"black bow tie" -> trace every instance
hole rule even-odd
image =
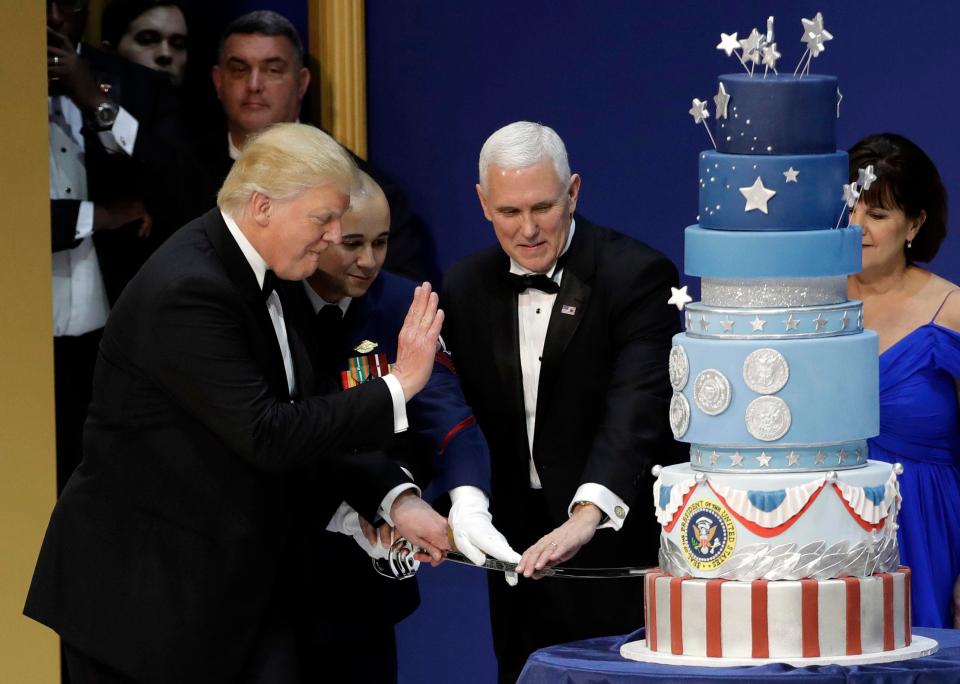
[[[553,279],[542,273],[521,275],[508,272],[507,276],[511,285],[518,294],[523,292],[528,289],[536,289],[548,294],[555,294],[559,292],[560,286]]]
[[[317,311],[316,317],[318,324],[324,324],[335,325],[341,322],[343,317],[343,311],[339,305],[333,304],[326,304]]]
[[[275,289],[276,285],[278,279],[270,269],[265,272],[262,288],[262,294],[265,301]]]

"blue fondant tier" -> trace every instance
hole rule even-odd
[[[876,332],[867,330],[859,334],[812,340],[716,340],[695,338],[682,332],[673,338],[674,345],[682,347],[683,351],[673,350],[670,357],[681,356],[681,362],[670,369],[675,392],[671,405],[671,425],[678,440],[690,443],[739,447],[786,446],[808,446],[856,441],[875,436],[878,432],[878,345]],[[675,367],[684,368],[685,372],[674,372]]]
[[[837,113],[837,80],[835,76],[809,75],[799,78],[792,75],[769,75],[765,78],[743,74],[728,74],[718,78],[729,96],[726,118],[716,118],[715,126],[717,150],[724,153],[765,155],[820,154],[831,153],[836,150],[835,132]]]
[[[703,278],[785,278],[845,275],[860,272],[862,259],[861,230],[856,226],[844,228],[807,231],[730,231],[708,230],[694,224],[685,229],[685,256],[684,269],[686,274]]]
[[[848,177],[848,156],[846,152],[833,152],[829,154],[776,156],[736,155],[707,151],[700,154],[699,163],[699,225],[704,228],[741,231],[814,230],[834,227],[845,208],[841,188]],[[765,190],[775,193],[760,208],[745,210],[749,203],[743,193],[757,184],[758,179]]]
[[[692,444],[690,451],[691,468],[708,472],[786,472],[840,470],[865,467],[869,453],[866,439],[858,441],[808,447],[755,447],[733,448],[716,445]]]

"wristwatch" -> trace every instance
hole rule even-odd
[[[118,115],[119,111],[118,105],[109,100],[104,100],[96,106],[91,123],[93,128],[98,131],[106,131],[111,129]]]

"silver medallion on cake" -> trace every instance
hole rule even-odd
[[[713,369],[706,369],[698,374],[694,383],[694,400],[699,409],[708,415],[718,415],[728,408],[731,398],[731,388],[728,380],[720,371]]]
[[[773,348],[762,348],[751,352],[744,361],[743,368],[743,378],[748,388],[760,394],[774,394],[785,386],[789,378],[789,366],[783,355]]]
[[[672,347],[669,356],[669,375],[671,384],[674,390],[679,392],[686,386],[689,375],[689,363],[687,355],[683,346],[678,345]]]
[[[676,392],[672,397],[669,409],[669,418],[670,424],[673,434],[676,439],[680,439],[686,432],[689,426],[690,416],[690,407],[688,401],[682,393]]]
[[[785,435],[791,426],[791,413],[788,404],[779,397],[771,396],[763,396],[755,399],[747,406],[745,417],[746,427],[749,433],[757,439],[765,441],[776,441]]]

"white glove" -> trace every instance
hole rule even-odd
[[[360,523],[359,514],[343,501],[325,528],[329,531],[341,533],[353,537],[357,544],[372,558],[388,558],[390,549],[379,544],[371,545],[363,533]]]
[[[512,549],[506,539],[492,524],[492,520],[486,495],[479,488],[472,486],[459,486],[449,491],[452,504],[448,516],[448,522],[451,528],[457,549],[477,565],[481,565],[486,561],[486,553],[499,560],[518,564],[522,556]],[[511,586],[517,585],[517,573],[507,572],[504,577]]]

